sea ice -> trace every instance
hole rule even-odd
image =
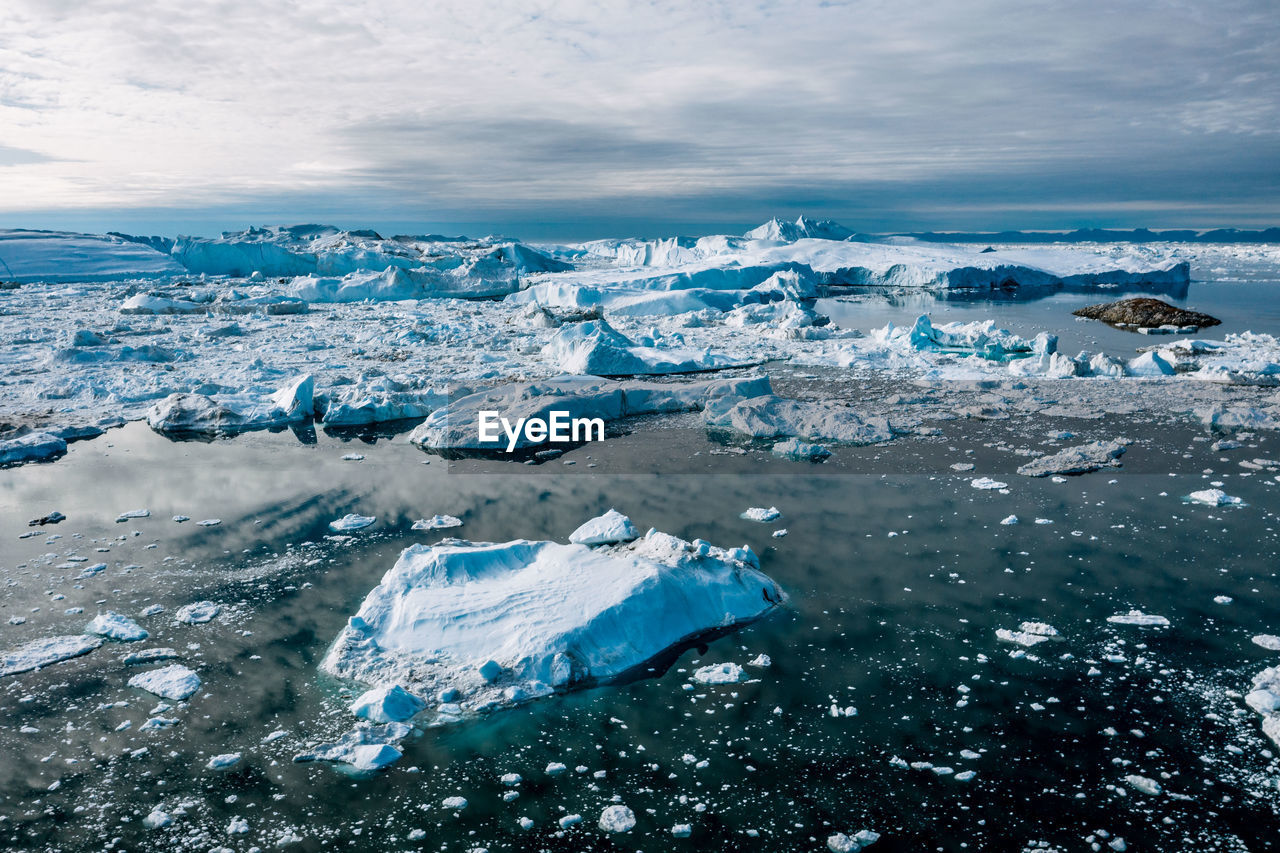
[[[639,345],[614,329],[603,319],[563,325],[542,349],[542,355],[564,373],[607,377],[687,373],[741,366],[745,363],[706,351],[694,351],[678,348]]]
[[[603,810],[598,822],[600,829],[613,833],[623,833],[630,832],[636,825],[636,818],[634,812],[625,805],[616,804],[608,806]]]
[[[1138,610],[1131,610],[1127,613],[1113,615],[1107,618],[1108,623],[1128,626],[1151,627],[1166,627],[1171,624],[1167,618],[1157,615],[1145,614]]]
[[[201,601],[185,605],[176,612],[174,618],[177,622],[191,625],[207,623],[217,617],[221,612],[221,605],[210,601]]]
[[[1210,489],[1191,492],[1185,499],[1188,502],[1218,507],[1225,506],[1241,506],[1245,504],[1241,498],[1229,495],[1220,489]]]
[[[231,434],[245,431],[277,427],[309,420],[314,414],[314,379],[304,374],[273,393],[265,394],[250,392],[212,396],[188,393],[171,394],[153,406],[147,413],[147,420],[152,429],[162,433]]]
[[[1119,457],[1125,453],[1128,443],[1128,439],[1117,439],[1112,441],[1096,441],[1083,445],[1064,449],[1054,454],[1043,456],[1019,467],[1016,473],[1031,477],[1043,477],[1055,474],[1082,474],[1098,470],[1105,467],[1120,467]]]
[[[828,449],[820,444],[805,442],[795,438],[789,438],[774,444],[771,449],[772,455],[797,461],[811,461],[816,462],[824,460],[832,455]]]
[[[994,479],[983,477],[974,479],[970,483],[971,487],[981,490],[999,490],[1008,488],[1007,483],[994,480]]]
[[[772,506],[767,508],[759,507],[751,507],[741,513],[739,517],[745,520],[766,523],[774,521],[782,517],[782,513],[775,507]]]
[[[5,280],[19,282],[83,282],[166,277],[184,274],[183,268],[168,255],[148,245],[112,235],[93,235],[54,231],[0,229],[0,256],[5,262]]]
[[[123,642],[131,642],[144,640],[149,637],[149,633],[135,622],[129,618],[111,611],[99,614],[85,627],[85,633],[98,635],[106,638]]]
[[[425,530],[448,529],[463,526],[463,521],[456,517],[444,514],[437,514],[428,519],[420,519],[414,522],[411,529],[421,531]]]
[[[208,769],[217,770],[224,770],[232,768],[240,762],[242,756],[239,752],[214,755],[209,759],[206,765]]]
[[[447,688],[455,688],[458,713],[514,705],[559,690],[610,682],[681,642],[759,618],[786,599],[781,589],[758,570],[758,561],[749,548],[727,550],[650,530],[644,537],[625,544],[595,547],[521,540],[494,544],[449,540],[433,546],[410,546],[367,598],[325,656],[320,668],[337,677],[371,683],[398,683],[420,695],[433,695]],[[491,663],[497,669],[491,674],[482,670]]]
[[[703,410],[703,419],[708,427],[723,429],[760,439],[781,439],[793,437],[812,442],[829,442],[852,445],[867,445],[890,440],[895,436],[887,418],[878,416],[864,417],[848,407],[829,401],[801,401],[782,398],[767,392],[757,396],[725,396],[708,402]]]
[[[330,522],[329,527],[333,530],[339,532],[346,532],[358,530],[365,528],[376,522],[376,517],[368,516],[370,517],[362,516],[354,513],[350,513],[334,521]]]
[[[147,671],[131,677],[128,682],[129,686],[141,689],[172,701],[186,700],[201,687],[201,680],[195,672],[181,664],[173,664],[160,669]]]
[[[64,454],[67,450],[67,441],[47,431],[30,432],[0,441],[0,465],[11,465],[51,459]]]
[[[399,721],[376,725],[362,722],[333,742],[323,744],[294,756],[294,762],[321,761],[344,763],[359,771],[371,771],[381,769],[399,760],[403,756],[398,744],[412,732],[412,727]]]
[[[996,634],[998,640],[1026,647],[1031,647],[1040,643],[1051,640],[1061,639],[1061,635],[1053,626],[1040,622],[1027,622],[1020,623],[1019,630],[997,629]]]
[[[86,654],[98,648],[104,641],[100,636],[82,635],[55,636],[31,641],[0,656],[0,677],[18,674],[38,669]]]
[[[746,681],[749,677],[740,665],[729,662],[704,666],[695,670],[692,676],[693,680],[703,684],[715,685],[736,683]]]
[[[639,532],[628,517],[611,508],[607,512],[584,523],[569,535],[569,542],[590,546],[613,544],[630,541],[639,537]]]

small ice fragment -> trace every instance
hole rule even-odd
[[[975,479],[970,482],[971,487],[981,490],[997,490],[1004,489],[1008,487],[1007,483],[985,477]]]
[[[507,773],[500,776],[500,781],[504,786],[513,787],[521,784],[522,778],[520,774],[514,773]]]
[[[716,685],[736,683],[747,680],[748,677],[742,667],[734,663],[727,662],[700,667],[693,674],[693,679],[699,683]]]
[[[1186,502],[1218,507],[1227,506],[1244,506],[1242,498],[1228,495],[1220,489],[1215,488],[1192,492],[1184,498]]]
[[[562,829],[566,829],[580,823],[582,819],[581,814],[570,814],[561,818],[558,822]]]
[[[749,666],[764,668],[771,666],[772,661],[770,656],[762,653],[748,663]]]
[[[214,770],[222,770],[229,769],[239,763],[242,756],[240,752],[215,755],[207,761],[207,768]]]
[[[183,606],[176,613],[174,618],[176,622],[193,625],[208,623],[221,613],[221,605],[210,601],[200,601]]]
[[[96,616],[85,628],[85,633],[92,634],[123,642],[133,642],[148,639],[148,632],[131,619],[111,611]]]
[[[1124,776],[1124,778],[1127,784],[1135,790],[1148,795],[1154,796],[1159,795],[1162,791],[1162,787],[1156,780],[1134,774]]]
[[[676,824],[671,827],[670,831],[672,836],[678,838],[688,838],[692,833],[692,826],[689,824]]]
[[[350,513],[339,519],[329,523],[329,528],[335,531],[340,532],[359,530],[367,527],[371,525],[376,521],[376,517],[367,517],[352,513]]]
[[[190,517],[185,515],[174,515],[171,520],[176,523],[183,523],[190,520]]]
[[[347,453],[340,458],[344,461],[361,461],[365,459],[364,454],[354,453]]]
[[[571,543],[592,546],[630,541],[639,537],[639,531],[628,517],[611,508],[607,512],[584,523],[570,534],[569,539]]]
[[[530,830],[534,825],[534,821],[526,816],[521,816],[518,820],[518,825],[524,830]]]
[[[549,775],[557,775],[564,772],[567,769],[565,764],[558,762],[549,762],[544,771]]]
[[[456,517],[444,514],[437,514],[428,519],[420,519],[414,522],[411,529],[420,531],[427,530],[445,529],[458,527],[463,525],[463,521]]]
[[[1131,610],[1126,614],[1117,614],[1106,618],[1109,623],[1121,625],[1147,627],[1167,627],[1170,623],[1168,619],[1162,616],[1145,614],[1138,610]]]
[[[155,808],[141,820],[144,827],[149,830],[166,827],[172,823],[172,817],[167,813],[157,808]]]
[[[1018,524],[1019,522],[1018,515],[1012,514],[1001,520],[1000,524],[1005,526]]]
[[[197,525],[207,527],[216,526],[221,524],[223,520],[216,518],[209,518],[197,522]]]
[[[1227,605],[1232,603],[1233,599],[1231,596],[1219,595],[1214,597],[1213,601],[1217,604],[1222,605]]]
[[[460,810],[467,808],[468,802],[465,798],[458,796],[453,796],[444,799],[442,802],[442,807],[447,809]]]
[[[782,514],[776,507],[772,506],[768,508],[752,507],[741,513],[739,517],[745,520],[767,523],[781,518]]]
[[[116,523],[122,523],[132,519],[145,518],[150,516],[150,511],[147,509],[137,509],[121,513],[116,519]]]
[[[161,697],[175,701],[185,700],[199,689],[201,682],[197,674],[188,668],[179,664],[174,664],[166,667],[141,673],[130,678],[128,682],[129,686],[145,690]]]

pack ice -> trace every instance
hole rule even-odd
[[[369,594],[325,656],[320,669],[332,675],[377,687],[398,686],[415,696],[435,697],[438,721],[454,720],[466,714],[510,706],[541,696],[616,681],[681,643],[758,619],[786,600],[778,585],[760,571],[756,556],[748,547],[725,549],[651,530],[640,539],[596,546],[522,540],[494,544],[450,540],[431,546],[411,545]],[[601,518],[591,529],[625,529],[617,517]]]

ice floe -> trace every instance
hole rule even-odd
[[[1245,504],[1241,498],[1229,495],[1220,489],[1213,488],[1191,492],[1186,497],[1185,502],[1217,507],[1232,506],[1241,506]]]
[[[165,667],[140,673],[130,678],[128,682],[129,686],[144,690],[166,699],[177,701],[185,700],[197,691],[201,685],[201,679],[194,671],[180,664],[172,664]]]
[[[1159,615],[1145,614],[1138,610],[1131,610],[1126,613],[1113,615],[1106,618],[1109,623],[1128,626],[1149,627],[1167,627],[1171,624],[1167,618]]]
[[[67,441],[46,431],[35,431],[0,440],[0,465],[10,465],[36,461],[44,461],[58,457],[67,452]]]
[[[724,396],[708,402],[703,411],[703,422],[709,427],[760,439],[798,438],[810,442],[827,442],[851,445],[867,445],[892,440],[894,432],[887,418],[880,416],[863,416],[851,408],[829,401],[798,401],[766,393],[756,396]]]
[[[56,636],[31,641],[17,648],[3,653],[0,657],[0,677],[24,673],[87,654],[100,647],[104,641],[100,636],[79,635]]]
[[[149,637],[149,633],[135,622],[127,617],[111,611],[99,614],[84,628],[86,634],[94,634],[105,638],[122,642],[132,642],[144,640]]]
[[[364,516],[354,513],[349,513],[340,518],[329,523],[329,528],[337,532],[348,532],[363,529],[375,523],[377,517],[369,516]]]
[[[221,613],[221,605],[210,601],[201,601],[182,606],[175,614],[174,618],[176,622],[192,625],[210,622]]]
[[[399,745],[413,730],[411,726],[401,722],[374,724],[362,722],[332,742],[327,742],[297,754],[293,758],[294,762],[322,761],[346,764],[358,771],[372,771],[382,769],[398,761],[404,755]]]
[[[747,548],[724,550],[700,541],[689,542],[652,530],[642,538],[624,544],[596,546],[520,540],[497,544],[448,540],[436,546],[410,546],[352,617],[320,665],[332,675],[373,685],[399,684],[421,696],[433,696],[450,689],[453,711],[441,717],[456,719],[460,714],[513,705],[557,691],[612,681],[682,642],[759,618],[785,600],[781,588],[759,571],[757,557]]]
[[[778,519],[782,517],[782,513],[775,507],[750,507],[738,516],[745,520],[767,523]]]
[[[627,833],[636,827],[636,818],[634,813],[629,807],[619,804],[615,804],[606,807],[602,812],[598,822],[599,829],[612,833]]]
[[[428,530],[449,529],[459,527],[463,525],[463,521],[456,517],[445,514],[438,514],[426,519],[420,519],[414,522],[411,529],[421,531]]]
[[[1128,443],[1128,439],[1117,439],[1112,441],[1096,441],[1083,445],[1064,449],[1056,453],[1040,457],[1019,467],[1016,473],[1032,477],[1043,477],[1055,474],[1082,474],[1098,470],[1105,467],[1120,467],[1119,457],[1125,453]]]

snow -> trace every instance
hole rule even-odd
[[[775,507],[770,507],[766,508],[760,507],[750,507],[738,516],[745,520],[766,523],[774,521],[782,517],[782,513]]]
[[[768,377],[685,383],[667,383],[636,381],[617,381],[590,376],[558,376],[546,380],[508,384],[460,398],[432,414],[411,433],[409,441],[424,448],[437,449],[499,449],[507,446],[505,436],[496,441],[482,441],[479,428],[479,412],[496,410],[513,423],[519,418],[549,418],[550,411],[564,411],[572,418],[600,418],[607,422],[642,414],[701,410],[711,399],[768,391]],[[521,431],[516,448],[536,446]]]
[[[0,229],[0,280],[19,282],[82,282],[165,277],[181,275],[184,269],[167,255],[147,245],[116,237],[49,231]]]
[[[636,818],[634,812],[626,806],[621,804],[607,806],[602,812],[598,822],[599,828],[607,832],[616,833],[624,833],[629,832],[636,827]]]
[[[1116,439],[1112,441],[1095,441],[1080,446],[1067,448],[1053,454],[1043,456],[1016,469],[1018,474],[1031,477],[1043,477],[1055,474],[1079,474],[1088,473],[1106,467],[1120,467],[1119,457],[1126,451],[1129,441],[1125,439]]]
[[[131,677],[128,682],[129,686],[144,690],[169,700],[176,701],[185,700],[197,691],[201,685],[201,680],[195,672],[181,664],[173,664],[160,669],[147,671]]]
[[[100,636],[78,635],[57,636],[34,640],[4,653],[0,658],[0,677],[24,673],[87,654],[102,645],[103,640]]]
[[[633,540],[639,537],[639,532],[628,517],[611,508],[604,514],[587,521],[570,534],[569,539],[571,543],[592,546],[621,543]]]
[[[364,693],[354,701],[350,707],[352,713],[358,717],[377,723],[398,722],[408,720],[426,707],[426,702],[406,691],[398,685],[374,687]]]
[[[176,622],[192,625],[206,623],[217,617],[221,612],[221,605],[210,601],[201,601],[182,606],[175,614],[174,618]]]
[[[677,644],[762,617],[785,599],[780,588],[759,571],[756,556],[747,548],[727,550],[653,531],[630,543],[595,547],[523,540],[501,543],[474,543],[457,540],[407,548],[339,634],[320,667],[336,677],[370,683],[398,683],[421,696],[455,688],[459,712],[510,706],[555,692],[612,681]]]
[[[368,527],[376,522],[376,517],[372,516],[362,516],[354,513],[350,513],[340,518],[329,523],[330,529],[339,532],[348,532],[362,529]]]
[[[678,348],[638,345],[617,331],[604,320],[600,319],[563,325],[542,349],[543,356],[558,369],[568,374],[607,376],[624,376],[687,373],[741,366],[746,363],[707,351],[694,351]]]
[[[135,622],[129,618],[111,611],[99,614],[84,628],[86,634],[94,634],[109,639],[124,642],[131,642],[144,640],[149,637],[149,633]]]

